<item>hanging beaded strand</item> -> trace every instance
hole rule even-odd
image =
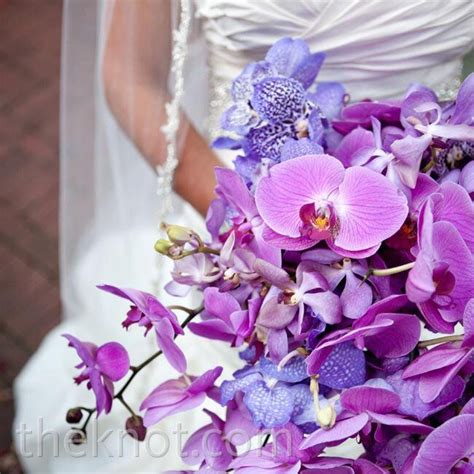
[[[172,63],[171,70],[174,80],[175,85],[174,94],[170,102],[166,104],[167,123],[161,129],[165,136],[167,145],[167,156],[164,164],[156,166],[157,178],[157,194],[161,199],[159,220],[172,209],[172,193],[174,173],[178,165],[177,140],[176,138],[180,123],[180,106],[184,91],[184,66],[187,53],[187,45],[191,20],[191,9],[189,0],[181,0],[180,20],[178,29],[173,31]]]

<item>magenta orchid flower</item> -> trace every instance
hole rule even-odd
[[[474,414],[464,414],[451,419],[447,421],[427,436],[420,448],[413,463],[413,473],[420,474],[447,474],[453,472],[467,474],[472,472],[474,457]]]
[[[193,409],[202,404],[214,387],[214,383],[222,372],[222,367],[216,367],[197,377],[181,376],[180,378],[164,382],[152,391],[141,404],[140,410],[145,410],[145,414],[143,420],[146,427],[152,426],[167,417],[177,413]]]
[[[463,322],[465,332],[462,343],[456,342],[452,342],[439,345],[432,349],[427,351],[412,362],[403,372],[403,379],[409,379],[416,378],[419,383],[419,396],[424,403],[432,403],[452,381],[463,368],[463,367],[472,362],[474,355],[474,298],[467,303],[464,313]]]
[[[387,178],[373,171],[360,167],[345,169],[340,161],[329,155],[309,155],[296,158],[277,165],[271,169],[269,177],[262,178],[257,186],[256,195],[257,208],[267,227],[263,235],[266,241],[277,247],[290,250],[301,250],[311,247],[324,239],[332,249],[343,256],[353,257],[362,257],[374,254],[382,242],[399,230],[407,215],[408,211],[405,197]]]
[[[330,429],[325,430],[321,429],[317,430],[308,436],[301,445],[302,450],[310,447],[342,442],[356,435],[360,432],[370,431],[370,424],[375,423],[394,427],[401,432],[426,434],[432,431],[431,427],[404,417],[394,413],[400,405],[400,398],[384,380],[367,381],[364,386],[350,388],[342,392],[340,402],[343,409],[340,420]],[[376,386],[370,386],[371,381]]]
[[[186,371],[186,360],[184,354],[174,341],[175,335],[182,335],[184,332],[179,323],[176,315],[163,305],[151,294],[141,291],[133,289],[123,289],[110,285],[102,285],[97,287],[102,290],[130,301],[132,304],[131,308],[127,314],[127,319],[121,324],[126,328],[134,324],[147,328],[145,334],[152,328],[154,328],[158,345],[169,362],[178,372],[183,373]]]
[[[122,379],[127,373],[130,367],[130,363],[128,354],[125,348],[120,344],[116,342],[109,342],[98,347],[94,344],[86,342],[82,342],[73,336],[66,334],[62,335],[69,341],[69,346],[73,347],[76,351],[82,362],[75,368],[83,369],[79,376],[73,378],[77,384],[87,381],[87,388],[93,390],[96,399],[97,417],[103,410],[106,414],[110,412],[114,395],[114,387],[113,383]]]
[[[409,272],[406,287],[407,295],[412,302],[417,303],[424,317],[431,327],[438,331],[452,333],[457,321],[461,320],[466,305],[470,298],[474,297],[474,283],[471,277],[474,271],[474,260],[472,254],[459,232],[451,222],[443,221],[433,222],[437,213],[436,206],[437,201],[429,198],[420,214],[418,226],[418,253],[414,267]],[[457,215],[455,210],[451,219]]]
[[[225,341],[236,347],[241,346],[247,337],[252,333],[260,304],[261,298],[256,298],[249,301],[248,309],[242,310],[240,305],[236,299],[229,293],[220,292],[218,288],[207,288],[204,292],[204,302],[205,312],[202,316],[203,322],[191,322],[188,326],[191,331],[200,336],[212,339]]]

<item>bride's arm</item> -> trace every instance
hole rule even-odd
[[[107,40],[102,71],[107,100],[111,109],[121,126],[133,141],[152,167],[163,163],[166,157],[166,145],[165,138],[160,128],[166,121],[165,103],[169,100],[167,82],[170,65],[171,40],[170,35],[170,0],[117,0],[111,18],[111,22]],[[213,197],[214,179],[214,167],[219,164],[215,155],[204,140],[183,115],[178,138],[183,140],[179,145],[179,164],[175,174],[174,189],[203,215]]]

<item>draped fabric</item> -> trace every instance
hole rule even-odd
[[[170,263],[157,259],[152,245],[158,236],[159,218],[202,229],[204,223],[189,205],[173,194],[173,212],[164,217],[162,197],[157,195],[156,173],[136,143],[136,133],[152,136],[164,163],[168,145],[161,128],[167,120],[165,105],[173,96],[175,80],[170,70],[175,60],[172,56],[172,30],[179,26],[179,0],[139,0],[154,7],[149,14],[155,25],[148,29],[132,14],[123,16],[115,47],[119,47],[120,71],[108,77],[104,71],[104,59],[110,51],[109,37],[117,4],[139,4],[138,0],[67,0],[65,6],[62,63],[61,134],[61,289],[64,322],[50,333],[15,383],[17,414],[14,429],[24,424],[32,431],[25,446],[17,432],[17,449],[28,472],[159,472],[181,466],[176,438],[170,437],[169,455],[157,458],[142,448],[138,457],[133,454],[133,442],[126,438],[122,457],[117,451],[116,438],[111,437],[98,451],[79,458],[67,455],[61,442],[67,430],[63,415],[70,406],[90,405],[92,398],[85,388],[72,385],[76,357],[59,334],[72,332],[80,339],[100,344],[116,339],[130,348],[133,363],[143,360],[156,344],[152,337],[144,340],[140,330],[125,333],[120,326],[128,305],[95,289],[96,284],[107,283],[155,292],[167,282]],[[231,81],[249,61],[261,58],[270,45],[285,35],[306,39],[313,51],[326,51],[327,59],[319,78],[344,82],[354,101],[367,96],[379,98],[400,96],[410,82],[424,82],[437,88],[457,77],[462,55],[472,46],[474,3],[470,0],[358,0],[194,0],[193,23],[188,42],[184,74],[184,95],[180,104],[183,112],[177,139],[183,142],[189,121],[205,136],[217,125]],[[188,357],[190,374],[199,374],[219,363],[225,366],[227,379],[239,364],[235,353],[221,344],[209,343],[187,335],[180,345]],[[128,400],[135,406],[160,382],[178,375],[158,359],[146,375],[135,381]],[[137,109],[136,92],[145,86],[158,89],[162,98],[150,106],[146,126],[138,127],[135,121]],[[208,420],[197,410],[162,422],[156,429],[171,434],[180,422],[190,434]],[[121,408],[99,422],[100,434],[111,428],[121,428],[127,413]],[[55,457],[53,443],[39,439],[40,428],[60,433],[59,453]],[[108,93],[115,88],[124,100],[119,108],[112,106]],[[156,67],[150,77],[141,67],[152,58]],[[152,453],[160,452],[164,438],[154,437]],[[194,306],[198,300],[191,298],[179,303]],[[158,293],[168,305],[170,298]]]

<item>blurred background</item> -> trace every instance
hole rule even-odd
[[[0,207],[3,224],[0,228],[0,263],[2,270],[0,281],[0,473],[21,472],[11,449],[11,426],[14,410],[11,389],[13,380],[48,331],[59,322],[60,306],[58,284],[58,143],[59,111],[60,53],[62,0],[0,0]],[[466,57],[464,75],[474,70],[474,53]]]

